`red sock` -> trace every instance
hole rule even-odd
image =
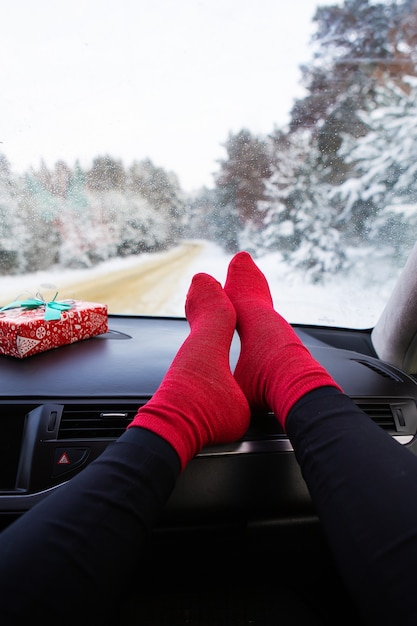
[[[158,389],[150,400],[139,411],[129,426],[139,426],[155,432],[171,444],[177,452],[181,463],[181,470],[205,445],[233,441],[243,436],[249,425],[250,411],[246,398],[233,376],[230,367],[229,354],[231,342],[235,330],[236,314],[232,304],[217,281],[209,275],[200,273],[194,276],[187,297],[185,308],[186,316],[190,325],[190,333],[180,348]]]
[[[237,328],[241,341],[241,352],[235,370],[235,377],[245,394],[251,407],[266,408],[273,411],[280,424],[284,427],[286,418],[293,405],[306,393],[318,387],[331,386],[340,388],[328,373],[312,356],[291,327],[274,309],[269,287],[265,277],[247,252],[239,252],[230,263],[225,286],[225,290],[235,308],[237,315]]]

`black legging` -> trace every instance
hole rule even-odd
[[[138,566],[150,530],[155,523],[173,489],[180,470],[179,461],[173,448],[155,434],[139,428],[131,428],[82,472],[11,525],[0,536],[0,613],[2,626],[33,623],[38,618],[44,626],[80,623],[105,624],[118,619],[113,613],[130,577]],[[417,585],[417,458],[374,424],[350,399],[333,388],[323,388],[309,393],[296,404],[287,419],[287,429],[315,505],[344,580],[361,613],[369,624],[402,625],[417,624],[414,595]]]
[[[4,626],[28,625],[39,621],[43,626],[118,624],[118,601],[137,567],[150,530],[157,519],[173,489],[180,470],[177,454],[167,442],[151,432],[138,428],[131,428],[80,473],[5,529],[0,536],[0,623]]]
[[[286,427],[328,541],[347,587],[365,622],[377,625],[403,626],[417,624],[416,592],[417,588],[417,457],[386,433],[358,408],[350,398],[331,388],[323,388],[309,393],[296,404],[287,419]]]

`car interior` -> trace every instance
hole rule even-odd
[[[157,580],[158,597],[153,597],[149,589],[139,602],[136,591],[130,591],[122,608],[121,623],[131,623],[146,607],[149,623],[187,623],[168,620],[189,618],[192,623],[227,623],[211,619],[235,620],[228,623],[242,623],[253,614],[256,623],[266,623],[289,610],[295,625],[297,612],[316,610],[316,619],[326,619],[326,606],[321,604],[316,587],[326,584],[326,593],[342,593],[315,511],[289,441],[272,414],[253,414],[250,427],[241,441],[204,448],[181,475],[149,543],[150,582]],[[189,331],[186,318],[109,314],[109,331],[90,339],[47,351],[22,360],[4,356],[0,361],[1,419],[0,522],[6,526],[79,472],[123,432],[139,406],[145,403],[157,389],[172,359]],[[297,335],[346,392],[390,436],[416,454],[417,408],[416,352],[417,312],[417,246],[410,256],[381,318],[372,329],[358,330],[302,325],[294,325]],[[164,572],[167,576],[180,551],[183,571],[177,573],[179,589],[164,589]],[[214,588],[213,597],[199,597],[203,578]],[[236,363],[240,343],[236,333],[231,348],[231,368]],[[282,584],[284,608],[279,601]]]
[[[239,186],[233,148],[238,145],[259,150],[262,143],[245,130],[232,133],[223,145],[228,157],[214,159],[219,167],[214,189],[184,194],[168,174],[145,159],[132,165],[128,176],[140,178],[141,202],[125,181],[123,201],[119,177],[130,180],[117,159],[98,158],[90,169],[42,166],[14,179],[0,156],[0,309],[12,299],[18,276],[53,267],[84,270],[111,258],[153,257],[190,239],[210,240],[223,247],[229,259],[237,249],[248,249],[259,261],[274,254],[297,267],[300,311],[308,299],[310,285],[321,285],[322,275],[342,273],[347,254],[358,261],[362,274],[371,276],[389,249],[388,266],[395,268],[387,280],[381,275],[378,289],[394,284],[372,323],[366,313],[374,292],[351,295],[356,311],[363,312],[363,323],[326,320],[326,298],[323,294],[321,318],[288,319],[303,344],[374,423],[413,454],[417,453],[417,261],[414,182],[403,182],[405,167],[400,160],[381,178],[370,202],[373,185],[363,153],[369,127],[378,132],[378,120],[371,117],[381,104],[378,88],[385,79],[392,103],[399,107],[401,79],[417,76],[417,64],[413,62],[417,27],[386,29],[386,41],[397,43],[395,59],[401,66],[387,63],[376,33],[369,50],[357,45],[357,57],[345,47],[343,15],[353,19],[359,42],[361,25],[386,8],[384,2],[347,0],[335,3],[311,2],[311,18],[315,15],[324,54],[314,56],[309,70],[303,69],[310,91],[294,102],[288,127],[269,131],[268,141],[274,156]],[[272,412],[252,413],[249,430],[238,442],[205,447],[184,469],[149,539],[140,569],[146,568],[146,580],[126,579],[126,592],[113,623],[128,626],[139,624],[213,626],[335,624],[348,625],[361,623],[337,569],[290,442]],[[0,532],[79,473],[123,433],[137,411],[155,393],[190,328],[184,314],[132,312],[120,305],[108,308],[108,331],[20,359],[0,352]],[[313,180],[312,171],[321,172],[318,207],[297,213],[302,192],[298,181]],[[7,207],[26,180],[20,205],[13,204],[13,216],[32,226],[28,236],[13,249],[10,234],[22,227],[7,218]],[[341,102],[340,94],[354,85],[358,99],[369,97],[372,107],[360,102],[364,112],[353,119],[351,98]],[[333,71],[327,71],[328,53],[335,54],[339,82],[331,104],[324,103]],[[236,6],[215,2],[217,21],[238,15]],[[67,175],[73,204],[67,215],[60,185]],[[241,345],[236,331],[231,345],[230,364],[233,372]],[[83,237],[94,224],[101,247]],[[407,16],[417,10],[411,1],[397,2]],[[357,78],[361,72],[374,82],[368,92]],[[117,176],[106,186],[96,172]],[[322,211],[324,195],[333,201],[329,213]],[[218,220],[219,205],[234,225]],[[95,212],[89,223],[84,220],[89,201]],[[24,262],[21,251],[30,238],[32,247]],[[230,236],[240,210],[239,235]],[[362,152],[353,152],[352,142],[361,139]],[[368,157],[379,144],[372,134]],[[319,146],[320,156],[314,161],[312,146]],[[154,181],[163,179],[164,196]],[[403,25],[400,10],[392,15]],[[78,223],[70,230],[68,215]],[[7,156],[8,140],[0,148]],[[163,1],[161,10],[171,11]],[[282,162],[275,156],[283,150]]]

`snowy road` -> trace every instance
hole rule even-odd
[[[16,300],[20,300],[40,294],[44,300],[48,301],[58,294],[57,300],[72,299],[96,302],[107,304],[109,313],[175,316],[184,316],[184,303],[192,276],[199,271],[206,271],[223,276],[227,262],[221,249],[214,244],[198,240],[184,240],[179,246],[165,252],[149,253],[124,258],[117,258],[87,269],[71,269],[55,267],[48,271],[43,271],[17,276],[0,276],[0,307]]]
[[[86,279],[81,279],[65,286],[65,293],[72,292],[77,299],[105,303],[107,304],[109,313],[122,311],[126,314],[158,315],[164,309],[164,305],[172,301],[188,268],[192,266],[196,258],[204,248],[203,244],[188,242],[167,252],[151,255],[145,260],[138,258],[138,262],[123,269],[114,270]]]

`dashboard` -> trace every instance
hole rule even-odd
[[[0,525],[5,526],[83,469],[123,432],[137,411],[154,393],[189,330],[187,320],[179,318],[109,315],[109,331],[102,335],[22,359],[0,356]],[[253,415],[249,431],[237,442],[204,448],[189,464],[178,480],[160,522],[161,528],[175,529],[190,525],[238,521],[248,524],[279,523],[284,520],[310,520],[316,514],[289,441],[271,413]],[[295,332],[344,390],[381,428],[415,453],[417,424],[417,382],[414,377],[377,358],[372,346],[371,331],[311,326],[294,326]],[[231,367],[235,365],[239,352],[239,339],[236,333],[231,346]]]

